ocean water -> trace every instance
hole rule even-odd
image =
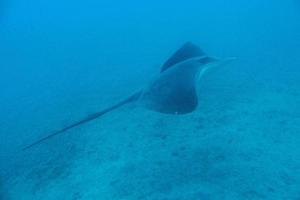
[[[136,1],[105,0],[69,1],[1,0],[0,6],[0,200],[7,200],[176,200],[261,200],[300,200],[300,2],[296,0],[264,0],[242,1],[234,0],[188,1]],[[141,88],[158,75],[162,64],[186,41],[190,41],[202,48],[209,55],[223,58],[236,57],[234,62],[208,73],[198,82],[199,106],[195,111],[186,115],[170,115],[153,112],[133,103],[115,110],[90,123],[78,127],[25,151],[21,149],[34,141],[89,114],[116,103]]]

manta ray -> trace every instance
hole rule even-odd
[[[177,50],[161,67],[158,77],[151,82],[144,88],[134,93],[116,104],[102,110],[94,113],[74,123],[60,129],[38,140],[23,148],[24,151],[51,138],[67,131],[71,129],[96,119],[124,105],[134,102],[139,102],[139,104],[148,109],[161,113],[176,115],[180,115],[190,113],[196,109],[198,104],[197,87],[197,82],[207,70],[224,62],[231,59],[222,60],[208,56],[201,49],[191,42],[187,42]]]

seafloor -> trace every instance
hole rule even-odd
[[[60,200],[85,200],[89,199],[114,200],[225,200],[264,199],[273,200],[277,199],[294,200],[300,199],[300,109],[300,93],[297,85],[274,85],[246,80],[237,84],[226,84],[218,79],[219,84],[215,84],[210,80],[204,80],[199,90],[200,105],[197,111],[187,115],[178,116],[161,114],[146,110],[136,105],[129,105],[112,112],[93,122],[70,131],[66,134],[62,135],[19,155],[21,161],[14,164],[14,167],[4,172],[2,178],[1,195],[3,200]],[[48,125],[40,124],[40,128],[35,132],[50,131],[64,118],[57,112],[51,116],[47,116]],[[120,99],[123,94],[120,90],[120,96],[115,92],[111,100],[106,97],[103,107]],[[64,114],[64,116],[73,116],[76,112],[85,113],[74,109],[73,113]],[[69,120],[63,123],[67,124],[73,120]],[[94,107],[101,108],[102,104]]]

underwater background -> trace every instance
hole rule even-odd
[[[0,6],[0,200],[55,200],[59,199],[74,200],[98,199],[105,200],[190,200],[277,199],[300,200],[300,0],[257,0],[249,1],[233,0],[139,1],[103,0],[69,1],[1,0]],[[159,73],[161,65],[187,40],[200,46],[208,55],[220,57],[237,57],[235,61],[204,76],[199,83],[199,108],[190,114],[180,116],[160,114],[132,104],[113,111],[94,121],[69,131],[29,150],[22,151],[23,147],[40,138],[89,114],[111,105],[143,87]]]

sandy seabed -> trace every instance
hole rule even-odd
[[[278,199],[295,200],[300,199],[300,109],[300,92],[295,88],[262,87],[258,90],[249,88],[241,92],[217,90],[199,97],[201,100],[198,110],[188,115],[178,116],[165,115],[157,113],[132,105],[126,106],[104,116],[100,119],[81,127],[71,130],[72,134],[65,134],[33,149],[23,153],[24,162],[17,164],[15,168],[6,173],[2,181],[1,192],[3,200],[56,200],[60,199],[69,200],[85,200],[89,199],[114,200],[185,200],[268,199],[273,200]]]

